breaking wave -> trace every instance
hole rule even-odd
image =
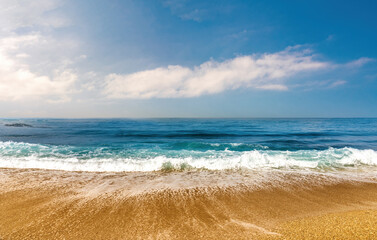
[[[9,142],[0,142],[0,168],[33,168],[75,171],[97,171],[104,172],[109,171],[113,172],[126,171],[155,171],[169,169],[202,168],[213,170],[219,170],[239,168],[254,169],[302,169],[320,171],[334,171],[352,169],[360,169],[377,166],[377,151],[371,149],[339,148],[329,148],[325,150],[306,150],[288,151],[270,150],[262,146],[254,146],[254,150],[228,150],[232,147],[246,149],[246,146],[238,144],[228,144],[229,148],[219,144],[213,144],[213,150],[200,151],[191,149],[189,145],[186,150],[162,149],[129,149],[105,147],[88,147],[34,144],[8,141]]]

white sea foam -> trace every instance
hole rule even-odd
[[[296,169],[319,170],[358,169],[364,169],[377,166],[377,152],[370,149],[362,150],[350,148],[319,150],[280,151],[272,150],[256,150],[239,152],[226,150],[224,151],[209,151],[205,152],[185,151],[185,154],[180,156],[163,152],[147,155],[140,154],[135,157],[127,157],[127,155],[118,155],[110,152],[105,154],[98,148],[91,151],[89,155],[81,155],[74,151],[74,147],[64,146],[52,146],[35,144],[8,142],[0,142],[0,167],[5,168],[33,168],[75,171],[151,171],[160,170],[163,164],[167,162],[171,163],[171,166],[179,168],[180,165],[184,163],[195,168],[204,168],[212,170],[218,170],[238,168],[255,169]]]

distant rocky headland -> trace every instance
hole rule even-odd
[[[5,126],[12,127],[34,127],[32,125],[23,123],[8,123],[10,124],[5,124]]]

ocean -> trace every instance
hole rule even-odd
[[[299,170],[322,172],[353,171],[364,171],[375,170],[377,166],[377,119],[365,118],[355,119],[0,119],[0,168],[32,168],[80,171],[118,172],[127,171],[163,171],[197,169],[221,170],[230,169],[278,169],[294,171]]]

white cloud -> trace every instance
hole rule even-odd
[[[228,90],[243,88],[250,88],[272,90],[287,90],[288,88],[285,82],[287,78],[303,72],[319,70],[329,67],[329,63],[316,60],[310,50],[306,49],[301,49],[297,46],[288,48],[283,51],[270,54],[243,56],[221,62],[209,61],[193,68],[174,65],[124,75],[118,74],[109,74],[105,80],[105,95],[110,98],[137,98],[141,99],[154,98],[185,98],[218,93]]]
[[[77,79],[77,76],[70,70],[65,69],[59,70],[54,70],[53,76],[51,77],[32,72],[28,64],[22,63],[17,56],[22,54],[13,55],[12,52],[17,51],[20,47],[38,42],[41,37],[38,35],[26,35],[22,36],[0,39],[0,101],[6,101],[19,100],[40,97],[46,97],[55,101],[68,100],[67,94],[71,93],[73,85]]]
[[[260,89],[269,90],[278,90],[283,91],[288,90],[288,87],[286,85],[280,84],[267,84],[265,85],[257,86],[256,88]]]
[[[26,100],[38,98],[42,98],[47,101],[66,101],[70,99],[69,94],[75,92],[74,87],[77,77],[75,71],[69,69],[60,59],[66,59],[62,53],[68,51],[67,45],[64,41],[56,39],[51,35],[54,29],[67,25],[69,21],[58,13],[58,9],[62,2],[58,0],[0,0],[0,101],[7,101]],[[56,62],[47,61],[48,58],[56,60]],[[46,56],[47,51],[52,56]]]

